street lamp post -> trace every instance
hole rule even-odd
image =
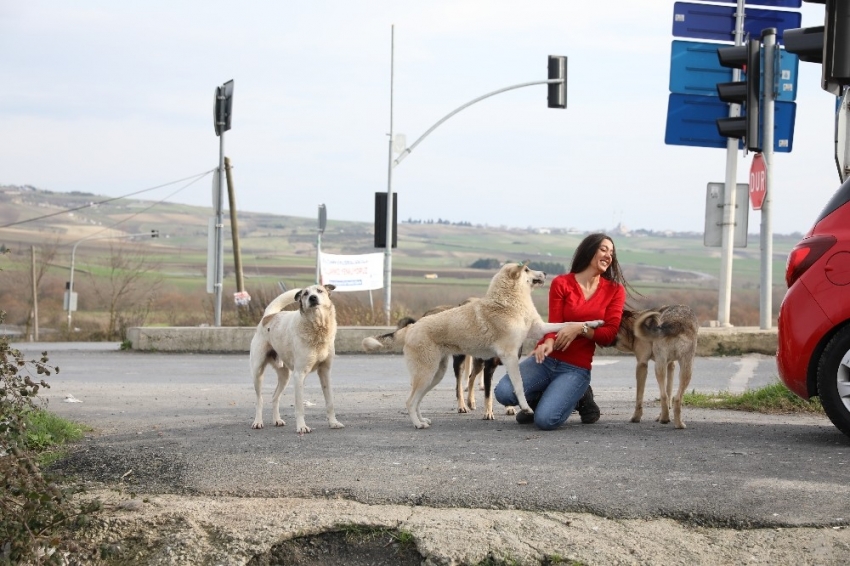
[[[68,330],[70,333],[72,326],[72,311],[74,292],[75,253],[78,245],[83,242],[95,239],[118,239],[129,238],[148,235],[152,238],[158,238],[159,234],[159,230],[151,230],[150,233],[141,233],[116,236],[105,236],[97,237],[91,236],[83,238],[74,243],[72,250],[70,266],[70,273],[68,287],[68,300],[67,305],[68,311],[67,316]]]

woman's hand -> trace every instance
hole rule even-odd
[[[557,334],[554,343],[554,348],[558,350],[565,350],[577,336],[581,334],[583,323],[571,323],[560,330]]]
[[[553,350],[553,345],[554,341],[550,338],[537,346],[533,352],[535,359],[537,363],[542,363],[548,354],[550,354]]]

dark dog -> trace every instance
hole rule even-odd
[[[679,385],[676,395],[672,397],[673,415],[675,427],[682,429],[687,427],[681,418],[681,402],[692,376],[693,359],[696,351],[699,323],[693,311],[686,305],[673,305],[635,312],[624,309],[618,334],[614,345],[618,350],[634,354],[637,359],[636,378],[637,383],[635,410],[630,422],[640,422],[643,411],[643,399],[649,361],[654,360],[656,378],[660,389],[661,411],[657,421],[665,424],[670,422],[669,412],[674,378],[675,362],[679,363]]]

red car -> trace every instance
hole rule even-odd
[[[843,184],[827,204],[806,236],[793,248],[788,257],[785,275],[788,291],[783,300],[779,311],[777,362],[780,380],[794,393],[804,399],[818,395],[827,415],[839,430],[850,437],[850,181]]]

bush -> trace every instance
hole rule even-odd
[[[0,337],[0,473],[3,479],[0,485],[0,564],[67,564],[69,555],[79,550],[71,535],[71,529],[85,521],[87,515],[100,505],[97,501],[77,509],[71,501],[72,490],[60,487],[43,474],[36,461],[37,453],[52,442],[36,427],[30,427],[29,423],[43,420],[36,413],[43,410],[36,402],[39,389],[50,387],[40,376],[49,376],[60,368],[49,366],[46,351],[39,360],[25,360],[21,352],[10,347],[5,337]],[[0,324],[5,320],[5,313],[0,310]]]

